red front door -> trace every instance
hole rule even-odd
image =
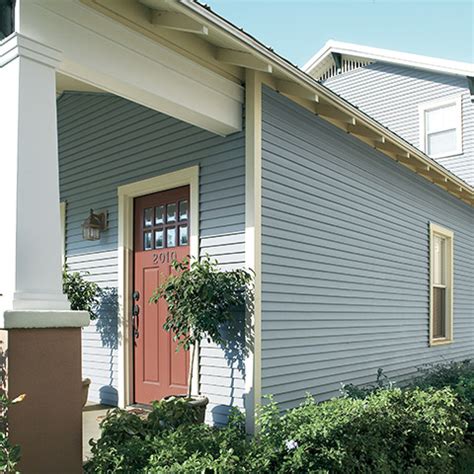
[[[147,404],[154,400],[158,400],[169,395],[186,393],[189,367],[189,357],[187,352],[181,349],[176,353],[176,345],[171,334],[162,329],[166,318],[167,310],[165,302],[161,299],[158,304],[148,302],[154,291],[170,274],[173,259],[181,260],[189,254],[189,187],[187,186],[145,196],[135,199],[134,218],[134,291],[133,299],[134,323],[133,335],[134,345],[134,386],[135,402]]]

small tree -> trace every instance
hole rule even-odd
[[[229,342],[223,337],[221,332],[222,326],[231,322],[237,317],[236,310],[244,307],[249,295],[251,282],[253,278],[252,274],[242,269],[227,271],[220,271],[216,263],[207,256],[200,260],[194,260],[191,264],[187,258],[181,262],[173,261],[172,266],[177,274],[170,275],[162,285],[155,290],[150,302],[157,303],[160,298],[164,298],[168,306],[168,314],[163,328],[173,334],[173,339],[179,343],[177,349],[182,348],[188,350],[205,337],[210,341],[225,347]],[[191,384],[195,353],[193,349],[188,384],[188,396],[191,397]]]
[[[89,274],[86,272],[69,272],[67,267],[65,264],[63,271],[63,292],[67,297],[71,305],[71,309],[74,310],[88,311],[91,320],[95,320],[97,317],[96,309],[99,304],[99,298],[101,291],[99,287],[96,283],[88,281],[84,278]]]

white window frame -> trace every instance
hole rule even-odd
[[[419,143],[421,151],[427,153],[426,126],[426,112],[439,108],[454,105],[456,109],[456,120],[455,127],[457,132],[456,143],[456,148],[448,153],[444,153],[429,155],[432,158],[442,158],[459,155],[463,153],[462,112],[462,98],[461,94],[456,96],[452,96],[423,103],[418,105],[419,113]]]
[[[430,223],[430,319],[430,325],[429,338],[430,346],[448,344],[453,342],[453,309],[454,257],[454,232],[446,228],[434,223]],[[434,272],[435,268],[434,261],[434,236],[440,236],[446,240],[446,283],[444,286],[446,289],[446,337],[438,338],[434,338],[434,295],[435,277]]]

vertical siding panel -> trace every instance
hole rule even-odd
[[[86,270],[90,272],[89,278],[99,283],[105,291],[99,319],[83,332],[83,375],[92,379],[91,400],[113,405],[117,403],[118,362],[117,303],[117,271],[118,213],[117,186],[199,164],[200,168],[200,253],[216,257],[224,268],[241,267],[244,263],[244,171],[244,140],[242,132],[224,138],[120,98],[105,94],[65,93],[58,100],[59,157],[61,201],[67,201],[67,221],[66,244],[67,261],[72,270]],[[200,352],[201,371],[200,375],[201,391],[210,398],[209,421],[224,423],[228,405],[235,404],[241,407],[244,386],[242,365],[226,356],[220,349],[204,342]],[[81,224],[86,217],[90,208],[109,210],[109,229],[98,242],[82,241]]]
[[[262,387],[265,394],[274,394],[285,409],[299,403],[308,390],[321,399],[339,394],[340,383],[373,383],[378,368],[382,367],[390,377],[400,381],[413,374],[417,365],[430,362],[441,362],[445,358],[462,359],[474,356],[474,213],[472,208],[378,152],[269,89],[265,89],[263,110],[262,269]],[[455,232],[454,343],[443,347],[428,347],[429,314],[429,221],[451,228]]]
[[[451,157],[437,159],[438,162],[470,184],[474,186],[474,105],[471,101],[466,78],[405,67],[386,63],[377,62],[349,72],[332,77],[325,81],[325,85],[398,134],[414,145],[419,147],[419,122],[418,105],[425,102],[451,96],[462,95],[463,154]]]

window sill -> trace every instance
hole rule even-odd
[[[450,152],[446,154],[428,155],[429,157],[433,159],[448,158],[459,156],[463,154],[463,150],[462,149],[460,150],[456,150],[452,152]]]
[[[430,340],[430,347],[434,346],[438,346],[451,344],[455,341],[452,339],[434,339]]]

